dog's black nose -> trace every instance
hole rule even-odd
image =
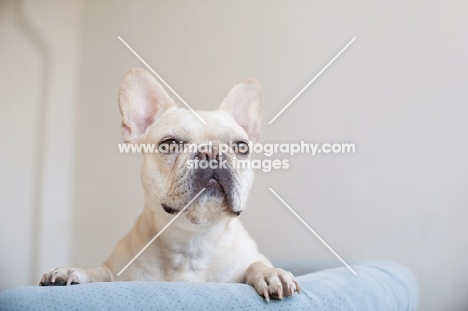
[[[206,151],[196,153],[196,157],[200,160],[204,160],[209,161],[214,160],[219,161],[219,150],[217,147],[213,147]]]

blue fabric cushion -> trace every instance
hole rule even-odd
[[[0,310],[165,310],[334,310],[382,311],[391,310],[417,310],[419,298],[418,284],[412,273],[406,268],[393,262],[380,261],[353,266],[358,275],[354,276],[346,267],[325,270],[297,277],[302,289],[301,294],[281,300],[274,300],[267,303],[258,295],[252,287],[244,284],[226,283],[149,282],[128,282],[96,283],[68,286],[43,287],[33,286],[9,289],[0,293]]]

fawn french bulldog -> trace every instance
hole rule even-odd
[[[249,284],[268,301],[270,297],[280,299],[300,291],[299,285],[291,273],[273,266],[267,258],[258,251],[256,244],[244,228],[237,216],[245,209],[247,198],[254,179],[253,171],[250,167],[237,168],[231,165],[234,158],[249,159],[248,141],[258,141],[263,109],[263,97],[261,87],[256,81],[248,79],[234,86],[222,102],[218,110],[197,112],[207,123],[203,124],[190,110],[178,108],[162,87],[149,73],[142,69],[133,69],[126,74],[121,82],[118,99],[122,119],[122,137],[125,142],[137,144],[153,144],[168,152],[145,153],[141,173],[145,199],[144,210],[126,236],[121,239],[107,260],[98,268],[86,269],[58,267],[45,273],[40,282],[42,286],[80,284],[94,282],[146,280],[151,281],[238,282]],[[116,274],[191,201],[201,190],[205,189],[161,235],[121,274]],[[214,162],[227,162],[227,166],[201,168],[187,165],[187,161],[196,159]],[[194,144],[201,145],[209,143],[212,147],[204,151],[194,150],[187,152],[170,148],[175,145]],[[233,142],[239,147],[222,154],[216,146]]]

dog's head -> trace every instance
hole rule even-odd
[[[253,170],[247,165],[236,165],[241,161],[250,159],[249,141],[258,141],[263,107],[263,97],[261,87],[256,81],[248,79],[234,86],[222,102],[218,110],[206,112],[196,111],[206,123],[205,125],[191,110],[176,107],[175,103],[158,82],[149,73],[142,69],[133,69],[126,74],[121,83],[119,94],[119,104],[122,117],[122,135],[125,142],[136,144],[146,144],[158,152],[145,152],[142,170],[142,181],[148,206],[157,214],[164,213],[175,214],[184,208],[202,189],[206,188],[198,198],[193,201],[183,214],[193,223],[206,225],[224,217],[235,217],[243,211],[253,180]],[[222,150],[221,146],[233,146],[228,150]]]

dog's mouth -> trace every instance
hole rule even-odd
[[[208,185],[219,185],[221,186],[217,177],[214,176],[210,178],[208,182]]]
[[[236,216],[240,215],[241,211],[236,211],[234,200],[235,193],[234,172],[227,169],[211,169],[206,169],[195,171],[192,179],[193,185],[191,191],[193,197],[204,188],[205,189],[198,199],[191,204],[195,207],[188,207],[187,212],[191,210],[201,208],[200,211],[209,206],[209,210],[213,212],[219,213],[220,210]],[[176,214],[182,210],[181,205],[176,203],[175,205],[162,203],[161,205],[165,212],[172,214]],[[189,198],[188,197],[184,198],[180,198],[184,200]]]
[[[213,171],[213,176],[209,178],[206,184],[206,190],[208,190],[210,192],[216,192],[212,194],[220,194],[225,195],[225,189],[223,184],[220,178],[216,172],[217,171]]]
[[[166,204],[161,204],[161,205],[166,212],[170,214],[175,214],[179,212],[180,211],[171,207]]]

